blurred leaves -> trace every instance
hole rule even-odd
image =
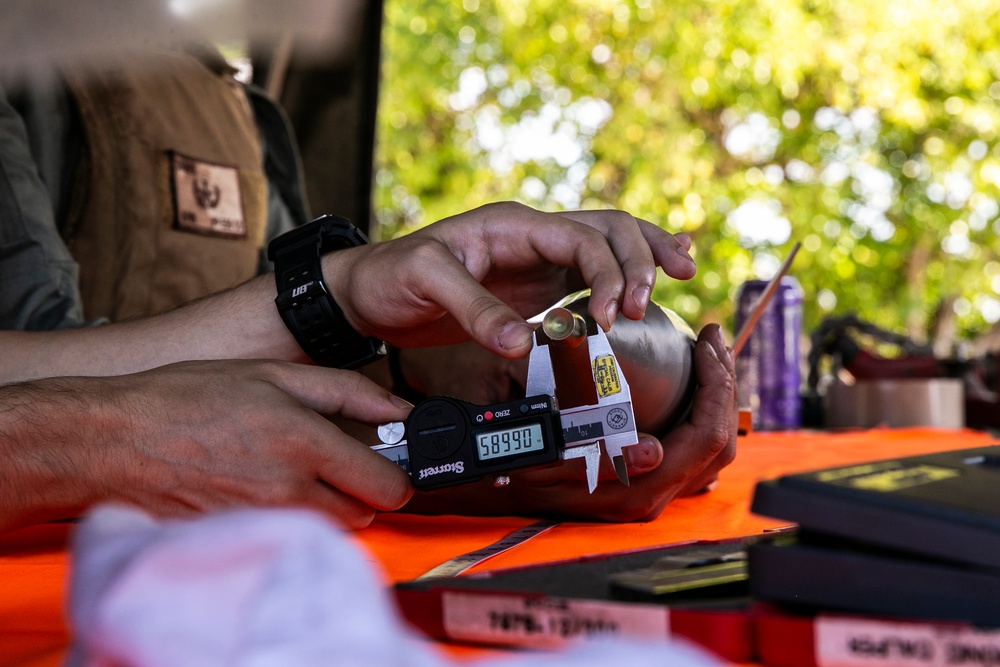
[[[387,238],[490,201],[512,198],[543,209],[615,207],[693,237],[700,275],[684,284],[661,277],[654,296],[696,325],[715,320],[729,326],[737,287],[748,278],[769,277],[796,239],[804,245],[792,270],[805,288],[807,331],[828,314],[854,311],[874,324],[922,339],[931,331],[938,305],[948,300],[948,318],[967,339],[1000,320],[1000,247],[997,197],[1000,190],[1000,108],[1000,4],[975,0],[707,0],[674,2],[591,0],[466,0],[462,3],[388,0],[385,13],[383,71],[377,147],[376,202],[377,235]]]

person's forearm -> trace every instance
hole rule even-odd
[[[0,387],[0,532],[14,527],[77,516],[93,499],[94,488],[88,483],[93,469],[103,467],[101,443],[117,430],[114,421],[122,419],[119,412],[99,409],[101,401],[91,400],[94,392],[81,392],[77,382],[71,379],[52,379]],[[89,443],[87,447],[80,447],[81,442]]]
[[[306,358],[281,320],[273,303],[276,291],[272,275],[264,275],[231,290],[214,295],[167,313],[144,319],[102,326],[44,332],[0,332],[0,384],[36,378],[69,375],[115,375],[139,371],[182,360],[241,358],[267,358],[302,361]]]

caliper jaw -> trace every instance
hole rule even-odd
[[[561,456],[564,460],[574,458],[583,458],[585,462],[589,489],[592,494],[597,485],[600,463],[600,443],[604,442],[604,448],[622,484],[629,485],[628,473],[623,454],[624,447],[636,444],[638,440],[628,383],[619,369],[616,359],[606,335],[600,327],[596,327],[596,333],[588,336],[590,361],[598,398],[596,404],[560,410],[565,446]],[[539,332],[536,330],[529,360],[526,395],[543,394],[555,396],[558,403],[558,393],[548,343],[539,344]]]

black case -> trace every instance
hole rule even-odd
[[[809,607],[922,618],[960,620],[991,626],[1000,625],[1000,447],[993,446],[875,462],[787,476],[757,485],[751,509],[756,513],[799,523],[799,534],[749,548],[750,591],[756,598]]]

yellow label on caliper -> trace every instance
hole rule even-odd
[[[593,361],[593,372],[595,383],[599,396],[603,398],[621,392],[622,388],[614,355],[603,355],[596,357]]]

